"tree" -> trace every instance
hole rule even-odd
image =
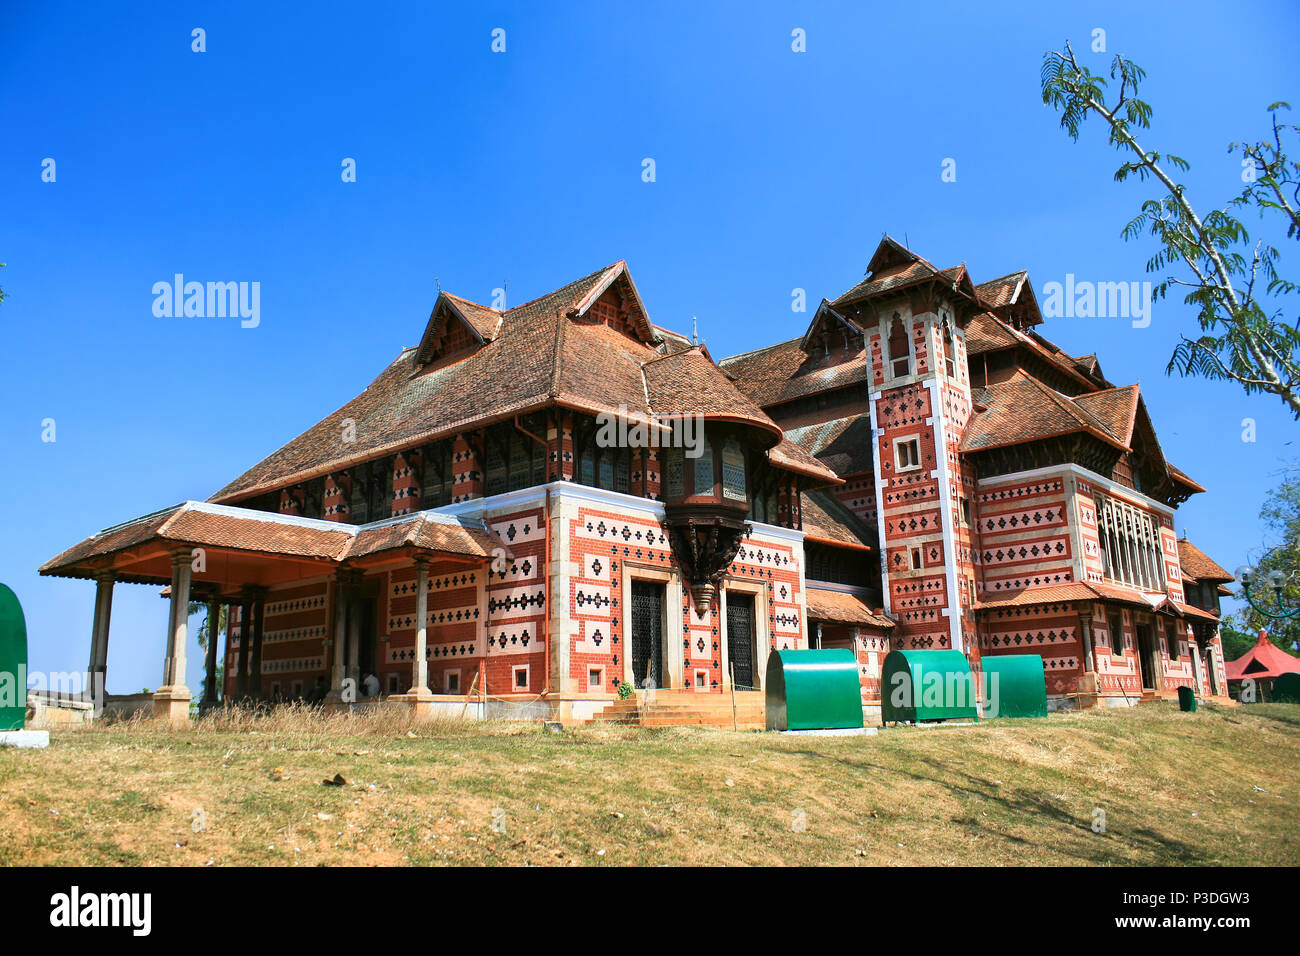
[[[1165,372],[1236,381],[1247,392],[1277,395],[1300,420],[1300,322],[1285,321],[1281,308],[1269,311],[1268,297],[1295,294],[1298,286],[1278,274],[1279,250],[1262,240],[1254,241],[1235,211],[1253,207],[1268,228],[1280,218],[1288,239],[1300,241],[1300,164],[1288,157],[1283,140],[1300,132],[1300,127],[1279,122],[1279,112],[1290,108],[1284,101],[1271,104],[1272,137],[1251,144],[1231,143],[1228,151],[1242,153],[1245,190],[1222,209],[1214,209],[1201,218],[1174,175],[1190,166],[1178,156],[1147,149],[1137,138],[1137,131],[1149,128],[1152,108],[1136,96],[1146,73],[1134,62],[1117,55],[1110,66],[1110,80],[1119,82],[1118,95],[1112,103],[1106,103],[1107,80],[1079,64],[1068,42],[1062,52],[1046,52],[1040,73],[1043,102],[1061,112],[1061,125],[1076,142],[1086,116],[1096,114],[1109,127],[1109,143],[1129,158],[1114,174],[1119,183],[1133,176],[1162,185],[1165,193],[1142,203],[1141,212],[1123,228],[1123,237],[1130,241],[1147,232],[1158,240],[1159,250],[1146,263],[1148,273],[1166,273],[1155,289],[1156,298],[1165,298],[1171,288],[1186,288],[1185,303],[1197,307],[1201,335],[1191,338],[1182,334]]]
[[[1300,465],[1294,465],[1284,470],[1282,483],[1271,492],[1261,508],[1260,517],[1271,536],[1264,541],[1260,558],[1254,562],[1258,583],[1252,585],[1251,596],[1262,606],[1271,607],[1275,594],[1268,582],[1269,574],[1280,570],[1286,577],[1280,596],[1282,604],[1288,607],[1300,607]],[[1300,618],[1276,620],[1264,617],[1248,605],[1224,618],[1225,654],[1229,659],[1239,656],[1254,643],[1259,630],[1266,629],[1272,642],[1289,653],[1294,653],[1292,644],[1300,640]],[[1247,646],[1234,655],[1228,653],[1227,634],[1229,630],[1239,632],[1248,639]]]

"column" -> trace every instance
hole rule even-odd
[[[327,700],[337,703],[342,700],[343,685],[346,674],[345,670],[347,643],[347,606],[350,601],[348,582],[349,574],[341,569],[336,575],[333,587],[332,613],[333,617],[333,644],[331,686]]]
[[[255,588],[254,593],[254,601],[252,607],[252,642],[250,658],[250,691],[255,699],[262,699],[262,650],[264,626],[265,596],[266,588]]]
[[[239,656],[236,671],[236,697],[241,700],[249,696],[251,659],[252,599],[248,588],[244,588],[241,592],[240,616],[239,614],[240,633]]]
[[[189,551],[180,551],[172,555],[172,580],[170,592],[169,632],[164,670],[164,683],[154,694],[154,714],[176,723],[188,722],[191,696],[185,680],[187,632],[191,577],[191,557]]]
[[[221,604],[219,597],[214,594],[208,602],[207,638],[205,683],[202,703],[205,707],[217,704],[217,651]]]
[[[96,575],[97,586],[92,631],[92,637],[87,679],[88,683],[87,692],[93,697],[104,694],[106,686],[106,664],[113,588],[116,576],[111,572],[102,572]]]
[[[417,558],[415,564],[417,573],[416,578],[416,637],[412,684],[409,694],[412,698],[432,697],[432,693],[428,687],[427,636],[428,601],[428,565],[425,559]]]

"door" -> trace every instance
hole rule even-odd
[[[755,600],[753,595],[728,591],[726,608],[727,620],[727,633],[729,660],[732,670],[733,686],[738,690],[756,689],[755,661],[756,641]]]
[[[631,635],[630,650],[634,686],[639,690],[645,689],[647,677],[651,682],[650,687],[659,688],[667,686],[664,658],[663,621],[665,597],[665,589],[662,583],[634,580],[631,589]]]
[[[1136,632],[1138,648],[1138,659],[1143,689],[1150,690],[1157,689],[1158,658],[1154,639],[1150,625],[1142,624],[1136,624]]]

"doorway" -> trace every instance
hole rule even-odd
[[[667,687],[667,669],[664,663],[664,620],[665,586],[661,583],[651,581],[633,580],[631,586],[631,633],[630,648],[633,682],[636,690]],[[652,682],[647,685],[647,678]]]
[[[728,590],[726,604],[728,655],[731,668],[731,680],[736,690],[757,690],[755,667],[756,643],[755,595]]]
[[[1159,687],[1157,678],[1159,662],[1152,630],[1150,624],[1135,624],[1138,649],[1138,662],[1141,675],[1142,689],[1147,690],[1155,690]]]

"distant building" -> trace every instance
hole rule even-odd
[[[349,700],[349,680],[376,673],[385,703],[587,720],[614,699],[622,683],[683,695],[761,688],[771,648],[850,647],[858,657],[865,702],[879,702],[881,660],[890,649],[959,648],[976,668],[983,654],[1041,653],[1056,706],[1131,702],[1191,686],[1220,697],[1226,687],[1218,628],[1218,590],[1227,573],[1174,534],[1173,509],[1201,487],[1164,458],[1137,386],[1113,387],[1094,356],[1071,358],[1034,331],[1042,320],[1024,271],[976,286],[963,267],[941,270],[886,237],[857,287],[821,305],[801,337],[715,363],[705,346],[652,324],[623,261],[527,303],[500,311],[440,293],[417,347],[405,349],[361,395],[221,489],[209,502],[190,502],[104,531],[47,562],[40,573],[98,580],[90,669],[105,670],[113,582],[170,584],[174,608],[158,709],[180,717],[192,696],[184,681],[184,616],[174,611],[190,598],[231,606],[223,688],[205,686],[203,699],[308,697],[324,677],[334,704]]]

